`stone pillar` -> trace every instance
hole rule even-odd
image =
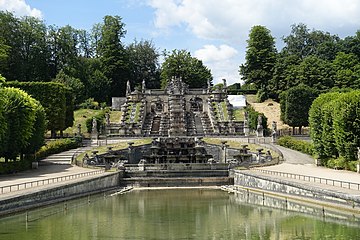
[[[226,144],[227,142],[228,141],[224,141],[220,142],[222,143],[222,162],[227,163],[227,148],[230,146]]]

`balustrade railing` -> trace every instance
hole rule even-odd
[[[76,179],[88,176],[100,174],[106,172],[103,170],[96,170],[98,171],[93,171],[81,173],[70,175],[62,176],[51,178],[43,179],[35,181],[26,182],[15,184],[0,187],[0,194],[3,194],[21,190],[47,185],[53,184]]]
[[[360,183],[356,183],[338,180],[331,179],[318,177],[305,175],[290,173],[273,171],[269,170],[259,169],[252,169],[258,171],[259,171],[266,174],[283,177],[288,178],[301,180],[311,182],[329,185],[339,187],[357,190],[360,190]]]

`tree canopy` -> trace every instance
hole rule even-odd
[[[210,69],[205,66],[202,61],[194,57],[192,57],[190,53],[185,50],[173,50],[172,52],[168,52],[164,51],[164,57],[165,59],[162,65],[161,72],[161,84],[163,88],[172,77],[180,77],[185,83],[189,84],[189,88],[199,88],[206,87],[208,81],[212,81],[212,77]]]

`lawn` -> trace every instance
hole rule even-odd
[[[72,127],[67,128],[64,132],[66,134],[70,134],[72,135],[78,132],[78,124],[81,124],[81,132],[86,135],[84,136],[88,138],[87,134],[88,135],[86,127],[86,120],[90,118],[91,120],[95,115],[100,114],[102,110],[87,109],[80,109],[75,111],[74,112],[74,123]],[[111,111],[110,114],[110,121],[113,122],[118,122],[120,121],[121,111]]]

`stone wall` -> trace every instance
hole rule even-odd
[[[37,207],[43,206],[47,204],[51,204],[62,201],[88,195],[91,194],[109,190],[118,187],[120,184],[120,180],[122,177],[120,171],[115,173],[108,174],[85,180],[78,179],[78,181],[70,183],[64,183],[63,185],[54,187],[55,186],[49,185],[46,189],[42,188],[37,190],[36,188],[32,189],[31,193],[27,192],[23,193],[19,192],[19,195],[6,199],[0,200],[0,215],[5,214],[11,213]]]
[[[314,199],[341,204],[346,204],[347,206],[350,202],[355,207],[360,207],[360,197],[346,194],[338,192],[331,191],[324,189],[315,188],[310,186],[284,180],[264,176],[260,176],[253,173],[246,172],[237,170],[232,170],[230,175],[234,176],[234,185],[252,188],[281,193]]]

